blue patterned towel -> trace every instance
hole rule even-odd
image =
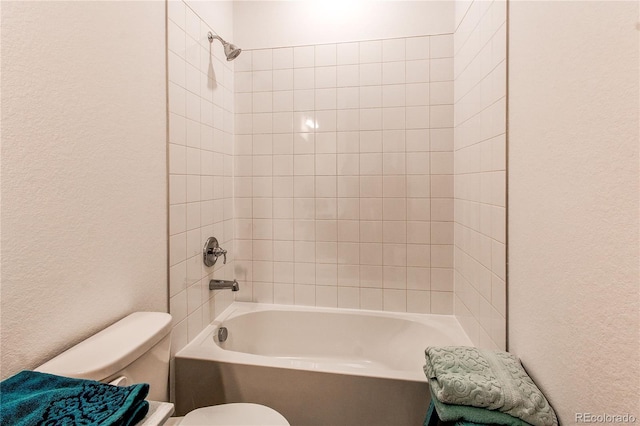
[[[149,385],[145,383],[126,387],[119,387],[88,380],[75,379],[26,370],[0,382],[0,424],[16,426],[39,425],[70,425],[110,425],[125,426],[134,425],[146,416],[150,406],[145,398],[149,390]]]

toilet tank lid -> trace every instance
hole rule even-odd
[[[105,379],[126,367],[145,353],[170,333],[171,329],[171,314],[156,312],[135,312],[122,319],[64,352],[37,368],[36,371],[70,377],[95,380],[101,380]]]

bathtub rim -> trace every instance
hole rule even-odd
[[[214,334],[221,323],[242,315],[264,311],[287,311],[336,313],[402,319],[432,326],[434,322],[452,329],[456,332],[457,345],[474,346],[470,339],[455,316],[444,314],[422,314],[358,309],[260,303],[235,301],[224,310],[191,341],[183,348],[175,354],[175,358],[195,359],[215,362],[301,370],[321,373],[342,374],[385,379],[427,382],[427,378],[422,371],[383,370],[379,369],[356,369],[338,365],[332,366],[324,365],[320,368],[311,368],[307,365],[301,366],[287,359],[227,350],[214,343]]]

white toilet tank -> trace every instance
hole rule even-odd
[[[70,377],[88,379],[125,386],[143,382],[151,384],[148,399],[158,401],[168,401],[168,389],[170,346],[171,316],[167,313],[151,312],[136,312],[124,318],[98,333],[83,341],[35,369],[36,371]]]

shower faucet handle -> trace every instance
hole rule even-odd
[[[227,250],[223,249],[219,246],[218,240],[214,237],[209,237],[205,243],[203,249],[203,261],[206,266],[210,267],[214,265],[217,261],[218,257],[223,256],[223,263],[226,264],[226,258]]]
[[[216,249],[214,249],[214,254],[216,257],[216,258],[220,256],[221,254],[223,257],[223,264],[226,264],[227,259],[226,258],[227,251],[219,247]]]

